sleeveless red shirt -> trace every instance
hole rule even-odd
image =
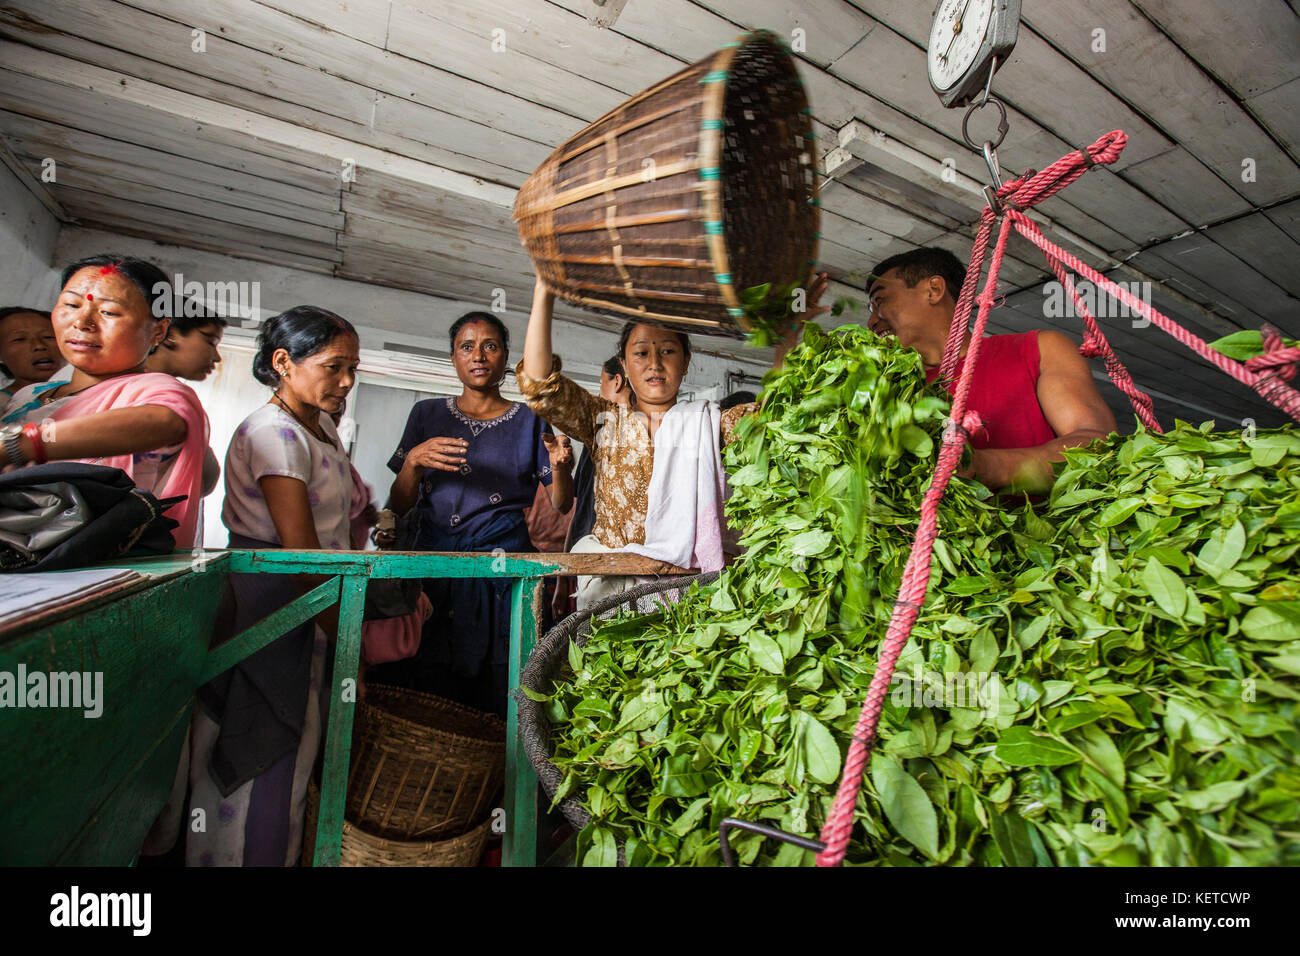
[[[1038,401],[1036,388],[1040,372],[1040,360],[1037,329],[1023,333],[986,336],[982,341],[967,404],[969,409],[978,412],[984,423],[984,432],[970,436],[973,448],[1011,449],[1039,446],[1057,437],[1044,416]],[[964,355],[958,362],[953,381],[947,384],[947,390],[953,394],[964,365]],[[938,368],[926,372],[927,381],[933,381],[938,376]]]

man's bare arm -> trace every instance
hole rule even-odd
[[[1063,451],[1108,435],[1117,429],[1115,418],[1096,387],[1087,360],[1078,354],[1076,345],[1064,334],[1054,331],[1040,331],[1038,338],[1040,369],[1037,397],[1045,418],[1058,437],[1040,446],[1020,449],[979,449],[973,455],[974,476],[992,489],[1013,485],[1028,490],[1049,488],[1053,477],[1052,463],[1063,460]]]

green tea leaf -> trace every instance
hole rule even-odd
[[[1029,826],[1021,816],[1012,810],[1004,813],[994,814],[991,821],[994,840],[1002,856],[1004,865],[1018,867],[1035,865],[1035,856],[1029,833]]]
[[[835,783],[839,778],[841,766],[841,754],[834,738],[826,727],[809,714],[799,711],[799,725],[801,732],[801,742],[809,776],[820,783],[828,784]]]
[[[1206,573],[1217,579],[1234,567],[1242,555],[1246,541],[1245,531],[1240,522],[1235,522],[1229,528],[1218,528],[1212,532],[1196,556],[1195,563]]]
[[[1126,521],[1143,506],[1144,502],[1142,498],[1130,497],[1115,501],[1105,507],[1096,519],[1096,526],[1106,528],[1121,524]]]
[[[1147,591],[1162,611],[1176,618],[1182,618],[1187,606],[1187,590],[1180,577],[1172,572],[1154,558],[1149,558],[1143,571],[1142,580]]]
[[[878,754],[872,756],[871,767],[872,783],[879,797],[884,814],[892,829],[932,860],[938,855],[938,822],[933,804],[919,784],[891,758]]]
[[[994,751],[998,759],[1011,766],[1025,767],[1040,766],[1060,766],[1080,761],[1083,757],[1078,750],[1068,744],[1034,732],[1027,727],[1015,726],[1007,729],[1000,738]]]
[[[1242,632],[1252,640],[1267,641],[1288,641],[1300,639],[1300,609],[1288,602],[1275,602],[1252,608],[1241,621]]]
[[[751,659],[755,665],[770,673],[777,674],[784,674],[785,664],[780,647],[776,641],[762,633],[756,631],[749,634],[746,640],[748,645]]]

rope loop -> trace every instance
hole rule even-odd
[[[1297,366],[1300,362],[1300,348],[1286,346],[1280,333],[1273,325],[1265,323],[1261,329],[1265,350],[1263,354],[1246,360],[1245,365],[1248,370],[1258,373],[1272,372],[1283,381],[1292,381],[1297,373]]]

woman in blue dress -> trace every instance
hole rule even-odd
[[[533,503],[538,483],[548,486],[552,504],[564,514],[572,507],[572,453],[567,438],[557,439],[550,427],[524,404],[503,399],[499,391],[508,367],[509,332],[495,315],[473,311],[459,318],[450,329],[452,359],[463,388],[461,396],[424,400],[412,407],[400,445],[388,463],[396,475],[388,506],[400,515],[416,507],[420,521],[415,550],[463,552],[532,552],[523,510]],[[424,626],[420,650],[414,658],[371,667],[368,681],[413,688],[492,713],[506,714],[511,578],[431,579],[424,585],[435,612]]]

